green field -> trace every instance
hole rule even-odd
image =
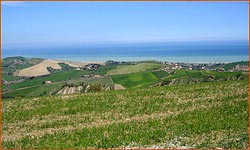
[[[100,147],[104,148],[111,147],[183,147],[206,147],[213,148],[219,147],[226,148],[247,148],[248,136],[247,87],[248,89],[247,80],[239,81],[225,81],[163,87],[159,87],[138,89],[131,89],[120,91],[110,91],[93,93],[77,94],[62,96],[51,96],[36,98],[30,98],[7,100],[3,100],[3,148],[61,148]]]
[[[158,78],[160,79],[165,77],[169,75],[169,73],[165,71],[161,70],[160,71],[156,71],[152,72],[153,74],[154,75]]]
[[[2,79],[3,79],[7,81],[20,80],[21,78],[22,77],[12,76],[4,74],[2,75]]]
[[[17,79],[13,76],[13,73],[17,70],[18,70],[22,69],[27,68],[36,64],[40,63],[43,59],[37,58],[26,58],[18,56],[19,57],[12,57],[4,58],[2,61],[2,75],[4,75],[5,80],[9,81]]]
[[[233,76],[240,74],[242,74],[242,72],[219,72],[206,70],[201,72],[205,75],[211,75],[215,76],[216,79],[225,78]]]
[[[51,95],[55,94],[62,88],[65,83],[57,83],[53,84],[45,84],[41,86],[40,86],[33,91],[27,94],[27,96],[35,97],[40,96],[47,95]]]
[[[188,77],[192,78],[201,79],[210,75],[210,76],[214,76],[216,80],[217,79],[226,78],[230,77],[235,76],[238,74],[243,74],[240,72],[221,72],[205,70],[177,70],[174,74],[167,76],[162,79],[167,80],[175,79],[181,77]]]
[[[226,80],[239,80],[239,76],[242,79],[247,78],[247,74],[240,72],[222,72],[203,70],[178,70],[174,73],[168,73],[164,71],[155,71],[149,72],[151,71],[140,72],[128,74],[122,74],[112,75],[111,77],[107,76],[103,78],[84,79],[83,76],[87,74],[94,74],[99,71],[94,71],[80,70],[82,71],[74,70],[67,70],[69,71],[64,71],[53,73],[48,76],[39,77],[32,79],[27,80],[23,82],[15,84],[12,84],[9,86],[12,91],[3,94],[4,98],[39,96],[40,95],[51,95],[48,93],[54,93],[63,86],[60,86],[55,88],[54,92],[50,92],[44,88],[43,82],[48,80],[54,83],[59,83],[64,84],[66,83],[78,86],[81,84],[89,85],[88,84],[108,85],[119,84],[127,88],[139,88],[149,86],[153,86],[161,83],[161,82],[165,83],[162,85],[167,85],[190,84],[202,82],[209,82],[205,79],[209,76],[213,76],[214,77],[213,81]],[[53,89],[53,85],[46,85],[49,89]],[[8,88],[3,84],[3,91]],[[36,90],[37,92],[32,92]]]
[[[44,81],[53,81],[51,82],[65,81],[73,79],[77,79],[83,76],[84,75],[92,73],[90,72],[92,71],[82,70],[73,70],[69,71],[66,71],[54,73],[49,75],[50,76],[45,76],[39,77],[23,82],[16,84],[14,84],[10,87],[13,89],[23,88],[28,86],[41,85],[42,85]]]
[[[25,82],[18,84],[19,86],[20,84],[25,87],[23,87],[3,94],[3,98],[7,98],[24,97],[34,97],[48,95],[52,95],[56,94],[59,90],[63,88],[64,84],[65,86],[67,82],[68,85],[80,86],[81,84],[88,85],[113,85],[113,81],[112,81],[111,77],[108,76],[103,78],[83,79],[78,78],[76,79],[74,78],[71,80],[60,81],[59,79],[61,78],[56,78],[61,82],[58,82],[50,84],[44,84],[41,82],[46,81],[44,78],[38,80],[32,81],[34,82],[38,82],[38,84],[31,85],[30,83],[28,84]],[[74,74],[76,75],[72,77],[77,77],[80,73],[78,74]],[[3,85],[3,89],[6,89],[6,87],[7,86]],[[52,80],[55,81],[56,79]],[[24,86],[27,85],[29,86]]]
[[[48,84],[38,85],[33,86],[20,89],[16,90],[6,93],[3,94],[3,98],[7,98],[24,97],[35,97],[39,96],[55,94],[57,92],[62,88],[65,83],[61,82],[61,83]]]
[[[203,73],[202,75],[201,71],[197,71],[193,70],[189,71],[183,70],[178,70],[173,74],[164,78],[162,79],[167,80],[168,80],[177,78],[186,76],[194,78],[201,78],[203,77]]]
[[[157,63],[138,63],[140,64],[133,65],[119,66],[115,69],[109,71],[106,73],[110,75],[123,74],[127,74],[139,72],[151,70],[158,69],[161,67],[161,64]]]
[[[19,98],[27,96],[29,94],[38,88],[38,86],[34,86],[36,87],[32,87],[25,89],[19,90],[15,90],[7,93],[3,93],[2,97],[4,98],[2,99],[9,98],[18,98],[19,96]]]
[[[100,84],[101,85],[112,85],[113,83],[113,82],[110,76],[106,76],[108,77],[99,78],[87,79],[77,79],[68,81],[67,83],[71,84],[72,83],[74,85],[79,85],[83,83],[83,84],[88,85]]]
[[[231,69],[232,68],[236,66],[237,65],[244,65],[248,66],[248,61],[243,61],[239,62],[234,62],[227,64],[224,66],[225,70]]]
[[[141,72],[137,73],[128,74],[118,75],[113,75],[112,78],[114,83],[123,85],[124,87],[129,88],[140,87],[147,86],[156,82],[159,79],[151,72]]]

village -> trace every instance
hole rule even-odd
[[[172,72],[172,70],[211,70],[215,71],[222,72],[226,71],[225,68],[222,66],[224,66],[228,63],[192,63],[174,62],[163,62],[164,67],[165,68],[161,69],[167,72]],[[237,65],[232,68],[231,68],[227,70],[229,72],[244,71],[248,71],[248,65],[242,64],[237,64]]]

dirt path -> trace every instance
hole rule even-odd
[[[31,88],[40,86],[42,85],[32,85],[34,86],[30,86],[21,88],[15,89],[18,90],[22,90]]]

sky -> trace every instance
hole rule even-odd
[[[72,46],[85,45],[93,45],[115,43],[168,42],[175,41],[224,41],[229,40],[244,41],[248,40],[248,2],[2,2],[2,36],[3,50],[10,49],[19,49],[39,47],[39,48],[46,47]]]

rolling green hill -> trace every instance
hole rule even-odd
[[[159,79],[151,72],[141,72],[137,73],[126,74],[118,75],[113,75],[112,78],[114,83],[123,85],[124,87],[129,88],[140,87],[147,86],[156,82]]]
[[[225,65],[224,64],[224,69],[227,70],[231,69],[237,65],[244,65],[248,66],[248,61],[241,61],[239,62],[235,62],[229,63]]]
[[[169,75],[169,73],[165,71],[161,70],[159,71],[155,71],[151,72],[158,78],[161,79]]]
[[[139,63],[135,65],[132,65],[120,66],[115,69],[109,71],[106,73],[110,75],[123,74],[127,74],[139,72],[151,70],[158,69],[161,67],[161,64],[157,63]]]
[[[27,81],[15,84],[12,85],[11,88],[14,89],[28,87],[26,86],[42,85],[44,81],[48,81],[48,80],[53,82],[64,81],[70,80],[73,79],[77,79],[87,74],[90,74],[91,72],[92,71],[84,70],[71,70],[69,71],[63,71],[51,74],[47,76],[43,76],[34,78],[35,79],[27,80]]]
[[[197,79],[201,79],[208,76],[213,76],[215,80],[223,79],[224,78],[228,78],[230,77],[239,75],[239,74],[244,76],[247,77],[246,74],[241,73],[243,72],[221,72],[206,70],[189,70],[191,71],[183,70],[177,70],[174,74],[167,76],[162,79],[167,80],[175,79],[181,77],[188,77]]]
[[[92,84],[107,85],[119,84],[127,88],[138,88],[152,86],[163,86],[183,84],[191,84],[195,83],[215,81],[226,80],[241,80],[247,78],[247,74],[240,72],[222,72],[203,70],[193,70],[189,71],[183,70],[177,70],[174,74],[170,74],[164,71],[155,71],[149,72],[151,71],[133,73],[129,74],[122,74],[103,77],[102,78],[84,79],[82,77],[87,74],[91,74],[96,73],[96,71],[80,70],[69,70],[67,71],[62,71],[54,73],[48,76],[39,77],[32,79],[28,79],[22,82],[9,85],[8,88],[12,90],[2,94],[4,98],[25,97],[32,97],[42,95],[47,95],[51,92],[44,88],[43,82],[48,80],[54,83],[61,83],[66,84],[64,83],[72,84],[76,86],[82,84],[88,85],[89,84],[94,85]],[[54,85],[47,85],[48,89],[52,89]],[[56,86],[55,92],[62,87]],[[3,85],[3,90],[7,89],[7,85]],[[36,94],[35,89],[40,94]]]
[[[135,89],[129,89],[121,91],[111,91],[61,96],[48,96],[36,98],[28,98],[8,100],[3,100],[3,148],[57,148],[104,147],[102,148],[113,147],[119,148],[126,147],[181,147],[186,148],[190,147],[229,148],[247,148],[248,138],[247,88],[247,80],[229,81],[211,82],[187,85],[183,85]]]
[[[9,81],[16,80],[14,79],[18,79],[21,77],[17,77],[13,76],[13,74],[15,71],[30,67],[41,62],[44,59],[36,58],[26,58],[18,56],[19,57],[12,57],[4,58],[2,61],[2,71],[3,79]]]

